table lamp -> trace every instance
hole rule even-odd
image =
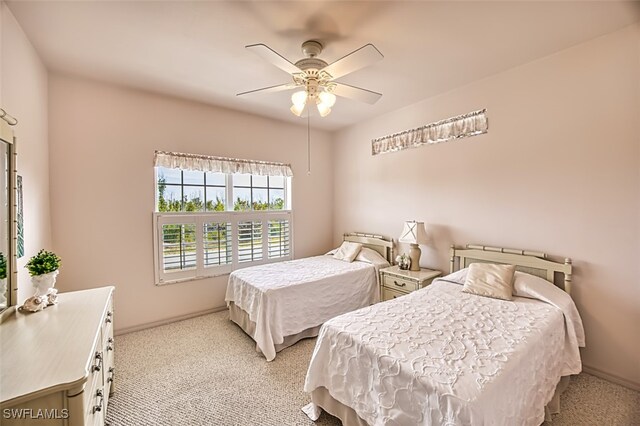
[[[420,267],[419,263],[421,255],[421,249],[419,248],[419,244],[426,244],[427,241],[426,236],[426,231],[423,222],[410,221],[406,221],[401,235],[398,242],[410,243],[410,249],[409,256],[411,260],[410,271],[419,271]]]

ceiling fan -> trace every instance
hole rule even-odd
[[[329,114],[338,96],[356,100],[370,104],[374,104],[383,94],[334,81],[350,73],[370,65],[382,59],[384,55],[372,44],[367,44],[330,64],[317,57],[322,52],[323,46],[319,41],[309,40],[302,43],[302,51],[305,57],[294,64],[263,43],[245,46],[247,48],[292,76],[292,82],[239,93],[237,96],[259,93],[267,93],[298,89],[291,97],[292,103],[291,112],[297,116],[301,116],[308,103],[315,103],[319,113],[323,117]]]

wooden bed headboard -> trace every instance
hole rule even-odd
[[[392,265],[394,261],[394,248],[393,239],[386,238],[380,235],[355,232],[353,233],[345,233],[343,236],[343,241],[356,242],[379,253]]]
[[[456,271],[476,262],[510,264],[515,265],[518,271],[525,272],[542,278],[547,280],[561,288],[566,292],[570,294],[571,290],[572,274],[572,266],[571,259],[565,258],[564,263],[550,261],[545,253],[514,249],[501,248],[470,244],[463,248],[457,248],[451,245],[450,272]],[[559,286],[556,282],[555,277],[556,272],[564,274],[563,282],[563,286]]]

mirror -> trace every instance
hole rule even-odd
[[[0,120],[0,313],[16,303],[12,295],[14,288],[15,262],[14,235],[13,229],[15,225],[14,217],[15,211],[14,205],[15,184],[14,147],[13,131],[5,121]]]

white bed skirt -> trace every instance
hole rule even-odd
[[[335,417],[341,420],[343,426],[368,426],[367,422],[360,417],[353,409],[345,405],[333,398],[325,387],[319,387],[311,392],[312,403],[302,408],[303,412],[312,420],[315,421],[319,418],[321,409]],[[545,421],[551,422],[551,415],[556,414],[560,412],[560,396],[566,389],[570,381],[570,376],[561,377],[561,379],[557,386],[553,397],[545,408]]]
[[[255,341],[255,335],[256,323],[250,320],[248,313],[236,305],[232,302],[228,303],[230,319],[235,323],[247,334]],[[309,328],[299,333],[284,337],[283,342],[274,344],[275,350],[277,353],[288,347],[293,345],[299,341],[306,338],[310,338],[318,336],[321,325],[315,327]],[[262,352],[256,343],[256,351],[262,353]]]

